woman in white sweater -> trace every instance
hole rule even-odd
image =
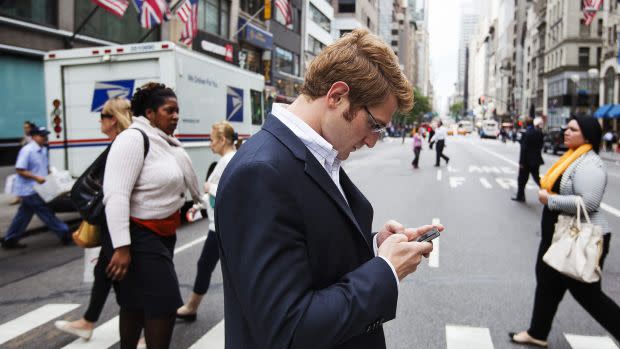
[[[188,302],[177,310],[177,317],[187,321],[195,321],[198,307],[207,291],[209,286],[212,273],[219,259],[219,245],[215,231],[214,214],[214,204],[220,178],[226,167],[235,154],[239,144],[234,145],[238,138],[236,133],[230,123],[224,121],[216,123],[212,126],[211,137],[211,148],[213,152],[221,156],[221,157],[213,171],[209,176],[205,184],[204,188],[209,198],[209,202],[207,206],[208,215],[210,219],[208,236],[197,264],[197,273],[193,291]]]
[[[111,148],[107,159],[103,188],[109,234],[109,239],[103,239],[103,247],[110,261],[106,270],[109,277],[115,281],[114,286],[120,310],[120,327],[121,349],[136,347],[142,328],[144,329],[147,348],[168,348],[173,332],[176,309],[183,304],[173,263],[173,253],[176,240],[176,230],[180,224],[180,209],[185,201],[185,190],[189,190],[195,202],[201,201],[198,181],[189,157],[178,140],[172,136],[178,122],[178,105],[175,93],[164,85],[157,83],[148,83],[137,90],[132,99],[133,124],[129,127],[142,130],[148,137],[148,148],[140,132],[122,132],[116,139]]]

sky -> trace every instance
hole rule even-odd
[[[454,91],[454,85],[457,81],[458,77],[457,70],[458,59],[460,14],[462,4],[469,2],[466,0],[431,0],[429,3],[429,34],[430,40],[429,44],[430,50],[431,74],[431,79],[434,89],[436,98],[440,101],[436,105],[441,113],[447,110],[447,99]]]

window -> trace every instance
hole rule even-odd
[[[392,35],[398,35],[398,30],[397,29],[393,29],[391,32]]]
[[[251,104],[251,111],[252,125],[260,125],[263,123],[263,119],[262,96],[262,92],[254,90],[250,90]]]
[[[340,35],[341,37],[348,33],[349,33],[353,30],[340,30]]]
[[[198,25],[199,29],[211,33],[227,38],[229,35],[230,2],[229,0],[202,0],[199,2],[198,13]]]
[[[588,47],[579,47],[578,52],[578,63],[580,67],[588,67],[589,65],[589,58],[590,48]]]
[[[370,29],[371,27],[371,22],[370,17],[367,17],[367,22],[366,20],[367,24],[366,23],[367,27],[368,28]]]
[[[580,19],[580,36],[589,36],[590,34],[590,27],[585,24],[584,19]]]
[[[319,54],[326,45],[325,45],[321,42],[310,35],[308,35],[308,51],[315,55],[315,56]]]
[[[598,22],[598,28],[597,33],[598,37],[602,37],[603,31],[603,19],[599,19]]]
[[[275,52],[275,69],[279,71],[297,76],[299,76],[299,55],[293,53],[293,52],[283,49],[279,47],[276,47]]]
[[[338,12],[341,13],[355,13],[356,8],[355,7],[355,0],[339,0],[338,3]]]
[[[0,15],[12,17],[39,24],[56,27],[58,24],[58,20],[57,16],[58,12],[58,0],[4,0],[0,2]],[[89,5],[92,9],[92,5]]]
[[[326,16],[311,3],[310,4],[310,13],[312,21],[314,22],[327,32],[331,32],[331,22],[327,16]]]
[[[262,8],[263,4],[264,1],[260,0],[240,0],[240,9],[250,15],[254,15],[255,14]],[[260,11],[261,13],[260,17],[262,17],[262,12],[264,11]]]
[[[134,6],[130,5],[121,19],[104,11],[98,10],[83,28],[81,34],[87,35],[105,40],[121,43],[131,43],[136,42],[146,34],[149,30],[142,28],[137,18],[138,15]],[[87,0],[75,0],[75,26],[79,26],[91,12],[94,6],[92,2]],[[159,39],[160,28],[159,26],[143,41],[156,41]]]
[[[395,47],[398,46],[398,41],[393,41],[395,40],[391,41],[391,46]]]

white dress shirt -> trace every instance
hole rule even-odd
[[[443,125],[438,128],[433,136],[430,141],[433,142],[443,140],[444,140],[444,142],[447,137],[447,129]]]
[[[341,160],[337,158],[338,152],[334,149],[332,145],[301,119],[287,109],[287,105],[278,103],[274,103],[272,109],[271,114],[279,120],[295,134],[304,144],[326,171],[337,187],[348,205],[346,197],[340,183],[339,174],[341,164]],[[394,267],[388,259],[382,256],[378,256],[387,262],[395,277],[397,288],[399,285],[399,279]],[[376,257],[378,252],[377,239],[378,234],[373,237],[373,250]]]

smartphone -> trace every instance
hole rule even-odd
[[[437,228],[432,228],[432,230],[431,230],[420,237],[415,241],[419,242],[429,242],[436,238],[440,236],[440,233]]]

